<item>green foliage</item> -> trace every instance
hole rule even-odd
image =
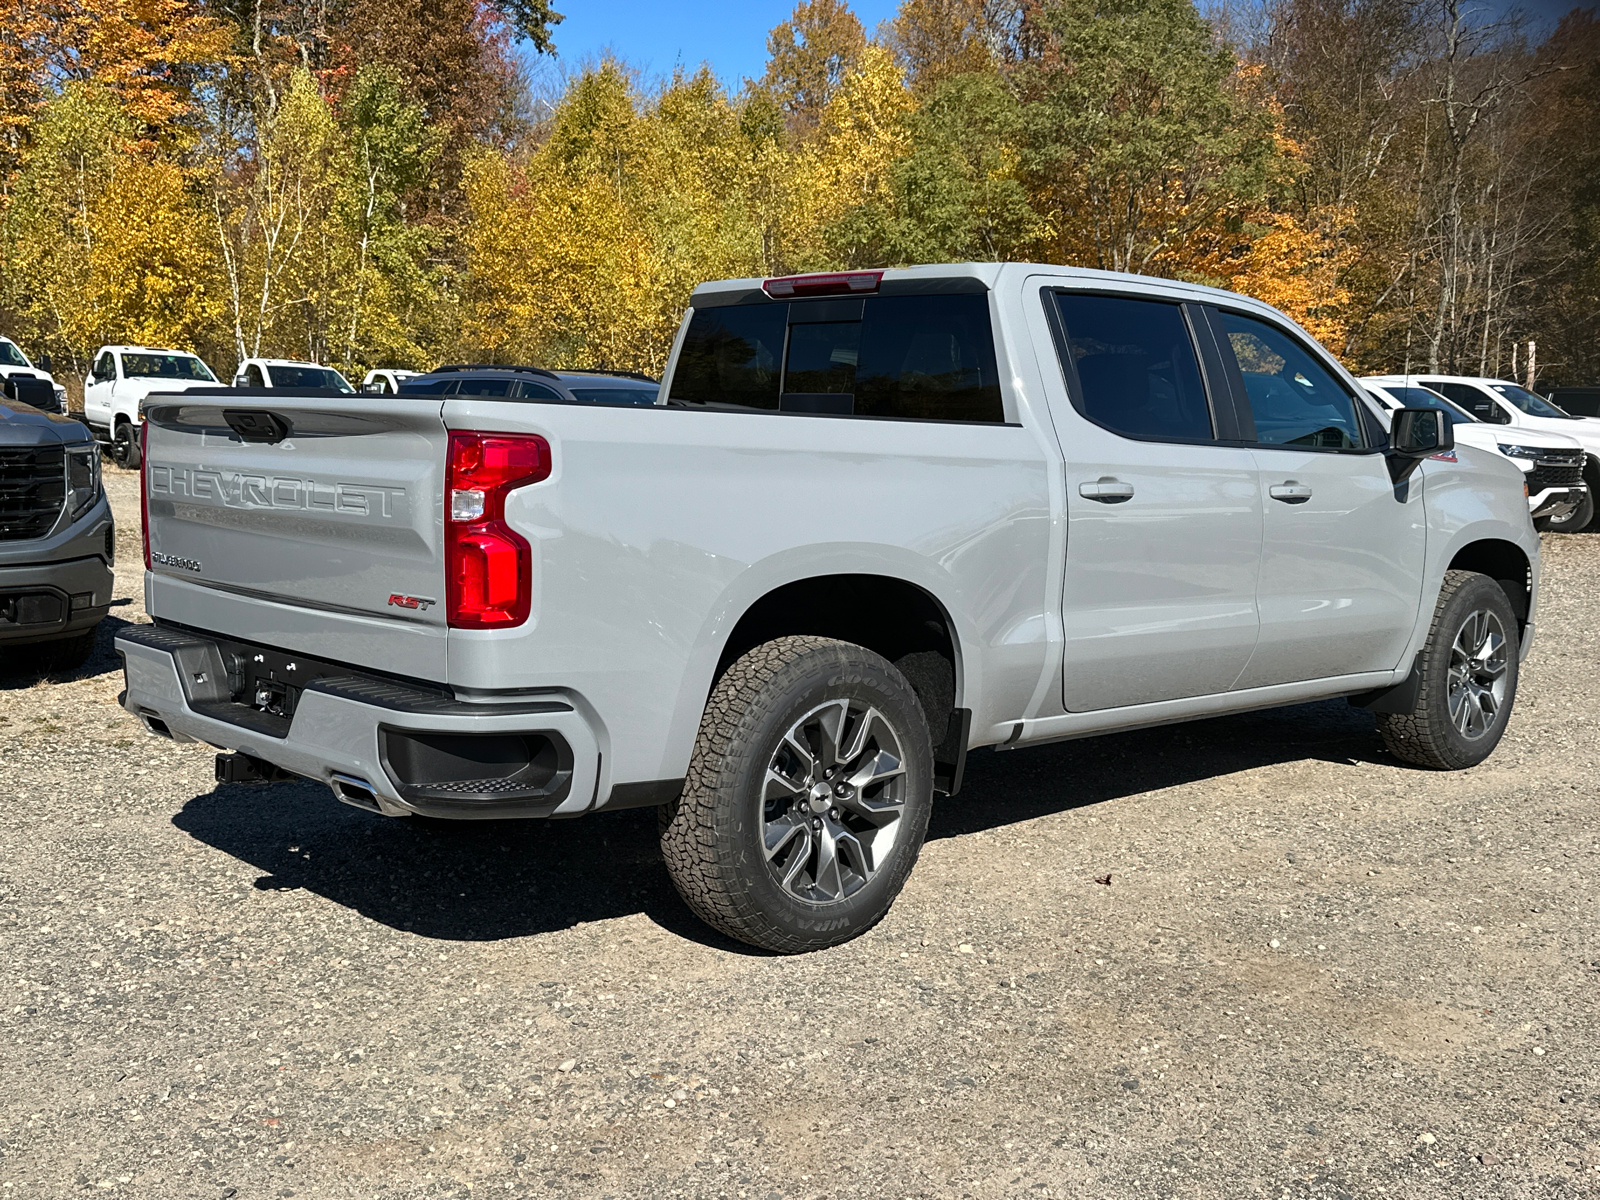
[[[1018,172],[1024,109],[1012,91],[992,71],[951,76],[935,85],[923,107],[911,119],[913,150],[895,165],[893,176],[897,213],[887,247],[889,260],[898,263],[1005,260],[1023,257],[1044,232],[1044,225]]]
[[[1017,87],[1023,101],[1022,164],[1030,189],[1041,198],[1052,229],[1051,244],[1059,260],[1134,272],[1151,270],[1240,205],[1258,204],[1287,179],[1270,114],[1245,102],[1230,83],[1237,64],[1230,50],[1218,43],[1189,0],[1051,0],[1041,9],[1040,27],[1049,40],[1050,55],[1018,72]]]

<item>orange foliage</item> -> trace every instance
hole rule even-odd
[[[20,132],[50,91],[71,79],[97,83],[118,95],[132,119],[159,138],[183,138],[183,119],[193,107],[192,77],[198,69],[214,69],[227,63],[233,34],[231,28],[206,14],[191,0],[0,0],[0,147],[7,131]]]

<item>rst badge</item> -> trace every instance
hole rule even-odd
[[[411,610],[425,611],[436,603],[436,599],[396,594],[390,594],[386,603],[390,606]]]

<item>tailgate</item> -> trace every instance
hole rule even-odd
[[[225,388],[209,394],[151,396],[146,406],[146,478],[151,565],[146,602],[152,615],[189,626],[381,671],[440,680],[446,676],[442,496],[448,439],[437,402],[378,396],[228,395]]]

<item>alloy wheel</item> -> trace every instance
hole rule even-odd
[[[861,701],[838,699],[819,705],[795,721],[780,741],[766,771],[763,789],[762,837],[766,861],[776,881],[793,897],[814,904],[829,904],[847,898],[871,881],[890,856],[899,833],[907,796],[907,779],[900,737],[882,713]]]
[[[1492,728],[1504,705],[1508,678],[1508,640],[1498,615],[1486,609],[1473,611],[1466,619],[1452,644],[1448,674],[1448,709],[1451,720],[1458,732],[1468,739],[1478,739]]]

